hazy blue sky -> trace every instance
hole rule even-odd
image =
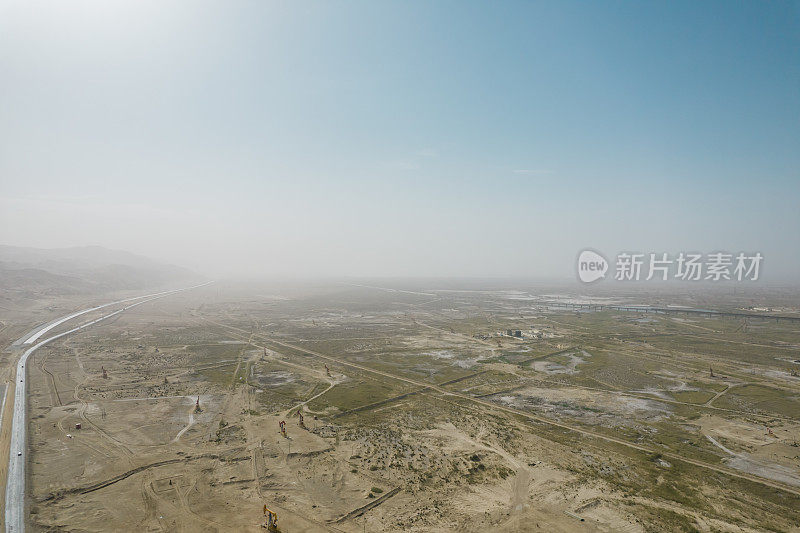
[[[800,266],[800,3],[766,2],[210,2],[1,2],[0,7],[0,243],[47,247],[96,244],[133,251],[211,273],[364,275],[571,276],[576,253],[586,245],[604,251],[762,251],[766,274],[799,280]]]

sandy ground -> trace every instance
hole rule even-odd
[[[440,300],[429,292],[385,293],[375,302],[367,289],[357,297],[295,296],[270,292],[263,298],[247,293],[221,296],[213,291],[152,304],[37,352],[29,367],[30,522],[31,530],[132,531],[261,531],[263,504],[278,512],[281,531],[653,531],[686,527],[707,531],[756,531],[761,520],[773,520],[771,528],[790,530],[797,513],[775,489],[766,496],[755,491],[724,495],[731,480],[676,463],[673,459],[603,442],[563,429],[570,426],[604,433],[637,446],[677,454],[793,486],[800,470],[797,446],[800,422],[747,410],[701,408],[670,395],[710,390],[708,397],[725,394],[715,380],[698,381],[692,358],[658,351],[658,347],[611,342],[622,363],[609,358],[604,344],[567,351],[591,331],[586,318],[529,313],[528,326],[520,326],[518,309],[505,296],[482,303],[445,302],[439,312],[428,310]],[[472,333],[534,326],[555,334],[550,340],[476,339]],[[556,429],[498,408],[509,407],[561,423]],[[718,366],[743,384],[748,377],[727,359]],[[654,328],[659,322],[628,322],[597,327]],[[648,387],[665,395],[639,398]],[[8,434],[0,427],[0,452]],[[286,437],[279,432],[279,422],[286,421]],[[445,395],[448,386],[462,396]],[[469,394],[482,402],[464,401]]]

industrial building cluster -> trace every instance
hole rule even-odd
[[[546,333],[532,326],[527,332],[523,333],[523,330],[515,329],[508,329],[504,331],[500,331],[493,333],[478,333],[473,335],[473,338],[484,340],[500,337],[510,337],[520,339],[538,339],[549,338],[555,336],[551,333]]]

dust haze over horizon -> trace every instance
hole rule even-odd
[[[734,4],[674,2],[661,4],[374,2],[8,2],[0,3],[0,244],[48,248],[96,245],[129,251],[214,276],[391,276],[573,278],[576,254],[586,247],[605,252],[761,252],[764,257],[764,280],[800,282],[800,9],[796,2]]]

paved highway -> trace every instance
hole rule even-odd
[[[80,311],[58,319],[43,326],[41,326],[26,338],[23,337],[21,344],[28,345],[33,343],[44,334],[63,323],[84,314],[104,308],[119,304],[140,300],[145,298],[162,296],[177,292],[175,289],[171,291],[165,291],[148,295],[133,297],[108,303]],[[188,289],[179,289],[183,291]]]
[[[73,313],[43,326],[22,342],[23,346],[32,344],[48,331],[65,322],[89,312],[116,305],[131,302],[136,302],[67,331],[50,337],[28,348],[19,359],[17,367],[11,434],[8,475],[6,488],[5,509],[5,526],[7,532],[23,532],[25,525],[25,491],[27,451],[26,440],[27,435],[26,414],[26,376],[25,365],[30,355],[41,347],[55,340],[112,317],[134,307],[168,295],[208,285],[207,283],[190,287],[157,293],[116,301]]]

